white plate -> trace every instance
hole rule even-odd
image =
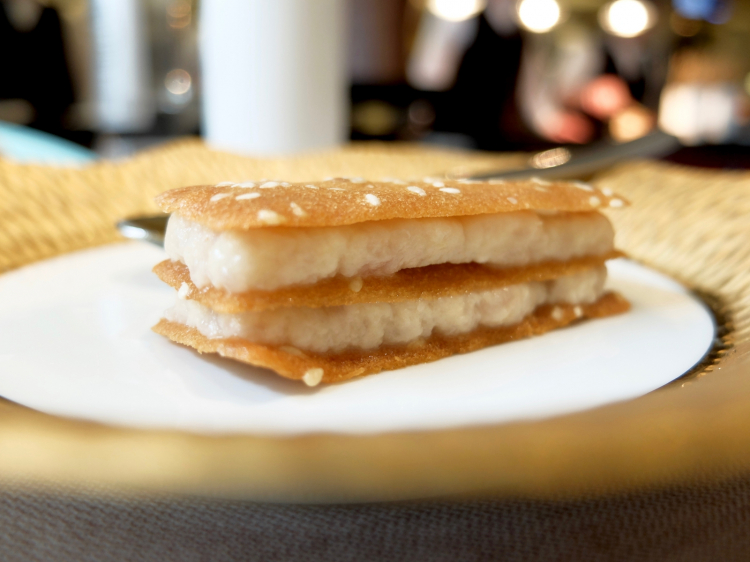
[[[0,396],[48,413],[127,426],[173,428],[205,432],[242,432],[294,434],[322,431],[357,433],[453,427],[552,416],[636,397],[665,385],[691,368],[709,350],[715,330],[710,312],[681,286],[661,274],[621,259],[610,264],[610,285],[632,301],[631,313],[583,323],[532,339],[505,344],[435,362],[314,389],[280,378],[272,373],[210,355],[200,355],[149,331],[176,296],[149,271],[164,256],[161,250],[145,244],[128,242],[66,255],[0,276]]]

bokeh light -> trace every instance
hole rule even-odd
[[[653,130],[655,123],[655,115],[648,109],[638,104],[633,104],[614,115],[609,123],[609,132],[613,139],[619,142],[625,142],[634,140],[644,136]]]
[[[549,31],[555,27],[560,21],[561,17],[561,9],[557,0],[522,0],[518,5],[518,16],[521,24],[528,30],[535,33],[544,33]]]
[[[174,95],[184,95],[190,91],[192,82],[190,74],[186,71],[182,69],[174,69],[167,73],[164,83],[167,90]]]
[[[486,0],[428,0],[427,7],[431,13],[440,18],[445,20],[457,22],[466,20],[475,16],[482,12],[486,6]]]
[[[656,12],[653,5],[643,0],[616,0],[602,7],[599,18],[601,26],[608,32],[619,37],[632,38],[640,35],[655,25],[656,17]]]

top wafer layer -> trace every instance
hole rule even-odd
[[[528,210],[576,212],[591,211],[609,207],[622,207],[627,203],[622,199],[580,182],[548,182],[536,179],[521,181],[471,181],[467,180],[403,181],[366,181],[359,178],[336,178],[326,181],[299,183],[264,181],[237,183],[232,182],[175,189],[162,194],[155,199],[164,212],[175,213],[216,230],[241,230],[271,226],[306,227],[338,226],[378,220],[460,216]]]

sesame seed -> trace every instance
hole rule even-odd
[[[557,321],[561,321],[563,319],[564,315],[563,310],[559,307],[555,306],[552,311],[551,314],[552,318]]]
[[[577,318],[579,318],[583,316],[583,311],[581,307],[579,306],[575,306],[573,310],[574,313]]]
[[[334,177],[327,177],[322,181],[331,181],[335,179]]]
[[[545,188],[540,186],[534,186],[534,189],[540,192],[544,192],[545,193],[549,191]]]
[[[594,188],[590,185],[582,182],[576,181],[572,182],[570,182],[572,186],[585,191],[593,192]]]
[[[421,188],[416,186],[408,186],[406,189],[411,192],[417,194],[421,196],[425,196],[426,192]]]
[[[257,217],[260,222],[271,226],[278,225],[286,221],[286,218],[272,210],[263,209],[257,212]]]
[[[608,196],[608,197],[613,195],[613,190],[607,187],[603,187],[600,191],[606,196]]]
[[[261,194],[257,192],[253,192],[251,193],[247,193],[239,195],[234,199],[238,200],[251,200],[257,198],[261,196]]]
[[[343,188],[335,187],[330,187],[327,189],[331,190],[336,191],[347,191]]]
[[[615,208],[619,208],[624,206],[624,202],[620,199],[614,198],[616,199],[611,199],[609,202],[609,206]]]
[[[294,202],[289,203],[293,214],[299,217],[303,217],[307,215],[307,214],[299,205]]]
[[[353,177],[355,178],[350,178],[349,182],[350,181],[353,183],[364,183],[365,181],[363,178],[359,177]]]
[[[531,177],[531,182],[536,184],[539,185],[551,185],[551,182],[542,179],[538,177]]]
[[[438,181],[436,181],[431,184],[435,187],[436,187],[440,188],[445,186],[444,182]]]
[[[356,293],[360,291],[362,289],[363,285],[363,281],[361,277],[356,277],[352,279],[351,279],[349,283],[349,286],[352,291]]]
[[[233,185],[233,187],[246,188],[254,188],[256,185],[256,183],[251,181],[247,181],[249,182],[238,183]]]
[[[311,184],[305,184],[304,187],[311,189],[318,189],[318,186]]]
[[[516,198],[512,197],[507,197],[507,199],[510,203],[515,205],[516,203],[517,205],[518,201]]]
[[[302,378],[303,382],[308,386],[312,387],[316,386],[321,382],[324,372],[322,368],[312,368],[305,372]]]
[[[601,204],[601,200],[597,197],[595,196],[593,196],[589,198],[589,203],[590,205],[595,207],[600,205]]]
[[[220,193],[212,196],[210,199],[211,202],[215,202],[230,196],[232,195],[229,193]]]
[[[456,188],[446,187],[445,188],[441,188],[438,190],[445,193],[456,194],[460,193],[460,190]]]
[[[291,184],[287,182],[282,182],[280,185],[283,187],[290,187]]]
[[[186,299],[190,292],[190,288],[186,282],[182,282],[179,289],[177,293],[178,298],[182,300]]]
[[[259,186],[261,188],[272,188],[276,187],[280,185],[278,182],[273,181],[269,181],[264,183]]]
[[[230,186],[234,185],[234,182],[229,181],[225,181],[216,184],[216,187],[223,187]]]
[[[365,199],[369,204],[373,206],[377,206],[380,205],[381,201],[380,200],[376,195],[372,194],[365,194]]]

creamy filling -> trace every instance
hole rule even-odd
[[[199,287],[212,286],[236,293],[252,290],[272,290],[291,285],[309,284],[338,275],[350,277],[392,274],[402,269],[445,263],[482,263],[500,267],[519,266],[553,260],[562,261],[578,257],[602,255],[612,250],[614,233],[609,220],[598,212],[545,214],[528,211],[446,218],[384,220],[337,227],[305,228],[264,228],[245,231],[215,231],[177,215],[171,217],[166,231],[165,247],[170,259],[187,264],[194,284]]]
[[[498,327],[515,325],[540,305],[557,303],[584,304],[594,302],[602,295],[607,269],[601,266],[582,273],[544,282],[530,282],[493,290],[431,300],[418,300],[394,303],[371,303],[322,308],[283,308],[267,311],[226,314],[217,313],[195,301],[178,299],[176,305],[164,314],[167,319],[196,329],[205,336],[211,338],[239,337],[252,342],[278,346],[291,346],[298,349],[316,352],[338,352],[348,348],[372,349],[385,345],[406,344],[420,338],[427,338],[436,332],[448,336],[470,332],[479,327]]]

